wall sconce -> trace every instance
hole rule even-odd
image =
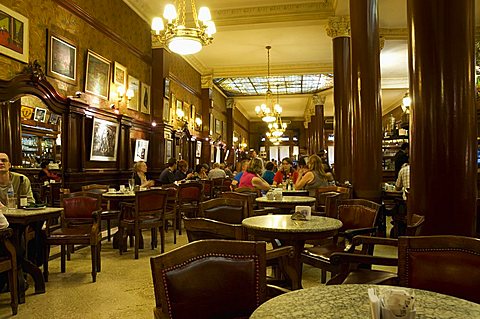
[[[233,142],[236,143],[238,142],[238,137],[236,136],[233,137]]]
[[[409,109],[411,105],[411,99],[408,92],[406,92],[402,100],[402,106],[401,106],[403,111],[405,112],[409,112]]]
[[[176,110],[177,119],[181,121],[185,121],[184,117],[185,115],[183,110],[179,108],[177,109]]]
[[[117,87],[117,100],[120,102],[123,98],[125,94],[126,91],[124,86],[122,85],[121,85]]]
[[[198,115],[195,119],[196,129],[198,131],[202,130],[201,129],[202,124],[202,120]]]
[[[152,121],[151,125],[153,126],[151,127],[156,127],[157,125],[156,121]]]

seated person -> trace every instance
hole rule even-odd
[[[189,179],[196,180],[204,180],[208,179],[207,171],[208,169],[208,165],[204,164],[197,164],[195,168],[195,172],[193,174]]]
[[[167,184],[171,184],[174,183],[175,179],[174,173],[176,169],[177,163],[177,162],[175,158],[170,158],[167,163],[167,167],[164,169],[160,175],[159,179],[157,180],[159,184],[163,185]]]
[[[310,155],[307,161],[308,168],[303,168],[299,170],[297,182],[295,184],[295,190],[304,189],[309,191],[309,196],[315,197],[316,189],[320,187],[329,186],[327,174],[324,172],[323,165],[321,158],[317,155]]]
[[[174,175],[175,179],[175,181],[179,181],[191,178],[193,175],[193,173],[189,171],[187,161],[183,160],[179,160],[177,166],[177,170],[176,170]]]
[[[271,162],[267,162],[265,169],[266,169],[262,176],[262,177],[268,184],[272,185],[275,174],[273,171],[274,167],[274,164]]]
[[[43,182],[46,181],[55,180],[55,182],[60,182],[61,180],[61,178],[57,175],[54,173],[49,171],[48,167],[49,163],[49,161],[43,161],[41,164],[41,170],[38,175],[38,177],[39,181]]]
[[[288,180],[290,180],[295,184],[298,178],[298,173],[293,167],[293,163],[291,159],[287,157],[285,157],[282,161],[282,165],[280,169],[278,170],[273,179],[273,185],[275,186],[279,184],[283,184]]]
[[[246,170],[242,175],[240,180],[239,187],[245,187],[267,191],[270,189],[270,185],[262,178],[260,176],[263,170],[263,161],[259,158],[252,158]]]
[[[4,229],[8,227],[9,225],[9,224],[6,218],[3,214],[3,210],[8,208],[0,202],[0,229]]]
[[[135,180],[135,185],[140,185],[138,186],[148,188],[155,185],[155,183],[153,180],[149,180],[146,175],[147,169],[147,165],[144,161],[140,161],[136,163],[135,163],[133,167],[133,177]]]
[[[25,175],[9,171],[11,166],[8,155],[4,153],[0,153],[0,201],[4,206],[8,206],[8,191],[11,185],[14,191],[14,196],[27,196],[27,200],[28,204],[35,204],[35,200],[33,194],[30,181]]]
[[[225,171],[220,168],[220,164],[219,163],[215,163],[213,164],[213,168],[208,174],[208,179],[209,179],[226,178],[226,174]]]
[[[241,171],[238,172],[234,177],[232,183],[233,186],[238,185],[244,172],[245,172],[248,166],[250,161],[245,159],[240,162],[240,167]]]

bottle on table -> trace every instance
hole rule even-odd
[[[15,196],[13,185],[11,182],[7,191],[7,205],[9,209],[13,209],[17,208],[17,200]]]

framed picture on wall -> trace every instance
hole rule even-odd
[[[88,49],[87,56],[86,68],[85,87],[85,92],[95,95],[104,99],[108,99],[109,90],[110,86],[110,61],[96,53]]]
[[[169,100],[165,98],[163,98],[163,121],[165,122],[169,122],[170,118],[170,109]]]
[[[150,86],[146,84],[143,82],[141,82],[141,92],[140,107],[140,111],[143,113],[150,114]]]
[[[40,122],[45,122],[46,120],[46,118],[47,110],[42,108],[36,107],[38,108],[35,108],[34,120]]]
[[[47,59],[47,75],[73,85],[77,85],[77,48],[73,41],[49,31],[48,30]]]
[[[127,108],[133,110],[138,111],[139,98],[140,88],[140,83],[138,79],[132,76],[128,75],[128,86],[127,88],[132,90],[134,94],[130,101],[127,102]]]
[[[32,119],[34,114],[34,108],[27,106],[21,106],[21,117],[28,120]]]
[[[95,118],[94,118],[93,122],[92,137],[91,146],[90,161],[115,161],[117,156],[118,140],[119,129],[119,125],[120,124]]]
[[[196,156],[197,158],[201,157],[202,146],[202,142],[200,141],[196,141]]]
[[[24,16],[0,4],[0,29],[1,33],[0,40],[0,53],[25,63],[29,63],[29,20]]]
[[[137,162],[142,161],[146,162],[148,157],[148,152],[149,140],[137,139],[135,145],[134,162]]]
[[[219,134],[220,136],[222,133],[222,121],[218,120],[220,119],[215,119],[215,133]]]
[[[126,87],[127,75],[127,68],[119,63],[115,61],[114,63],[113,72],[113,82],[117,85]]]
[[[170,80],[167,76],[164,80],[164,97],[168,99],[170,95]]]
[[[169,159],[173,157],[172,154],[173,151],[172,146],[173,144],[171,139],[166,139],[165,142],[165,157],[164,162],[167,163]]]
[[[59,114],[50,113],[52,114],[50,114],[49,123],[53,125],[57,125],[58,124],[61,117]]]

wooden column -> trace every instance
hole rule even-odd
[[[443,0],[407,0],[409,36],[410,94],[412,98],[411,119],[411,212],[425,215],[425,224],[422,232],[427,235],[442,234],[473,236],[475,224],[477,188],[476,139],[476,120],[474,74],[475,60],[474,56],[475,12],[474,1],[464,0],[453,1]]]
[[[232,163],[233,158],[231,153],[234,152],[233,137],[233,130],[234,122],[233,115],[235,106],[235,102],[233,98],[228,98],[230,99],[227,99],[226,107],[227,125],[227,133],[226,131],[227,136],[224,137],[224,142],[225,140],[226,144],[224,147],[225,152],[229,151],[228,161],[227,159],[226,162],[231,163]],[[225,159],[225,155],[224,154],[223,159]]]
[[[356,197],[379,201],[381,196],[382,168],[382,136],[381,113],[380,85],[379,38],[378,8],[377,0],[350,0],[350,6],[352,61],[352,86],[353,108],[353,128],[352,145],[353,155],[352,176],[354,191]]]
[[[315,130],[316,147],[313,153],[317,153],[322,149],[324,149],[324,110],[325,96],[322,96],[314,95],[315,111],[316,116],[315,119],[316,132]]]
[[[212,145],[210,143],[210,127],[215,124],[210,122],[210,114],[212,103],[213,103],[212,98],[212,89],[207,87],[208,88],[203,88],[203,82],[202,84],[202,113],[203,121],[202,125],[203,127],[201,132],[202,142],[202,152],[201,156],[200,163],[206,163],[210,164],[211,160],[211,149]]]
[[[317,149],[317,129],[318,129],[316,124],[317,122],[316,118],[316,114],[311,116],[311,121],[309,125],[311,138],[311,145],[310,154],[314,154],[318,152]]]
[[[334,78],[334,134],[335,140],[334,151],[335,179],[341,182],[352,181],[352,139],[351,141],[352,119],[351,84],[350,45],[350,21],[349,17],[330,17],[327,30],[327,34],[333,38],[333,56]]]

